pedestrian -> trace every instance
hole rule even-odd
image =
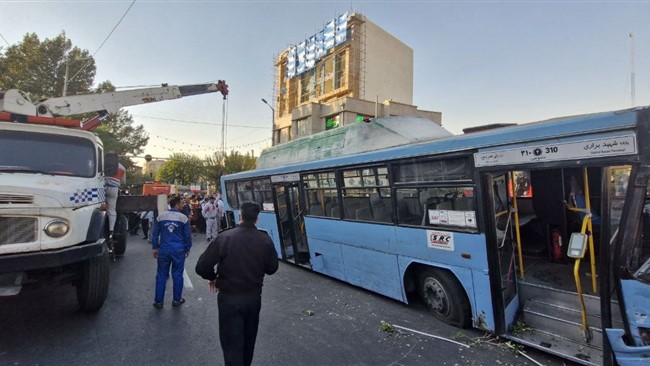
[[[220,193],[218,193],[216,197],[216,205],[217,203],[218,213],[217,218],[219,230],[223,230],[226,228],[225,209],[224,203],[223,201]]]
[[[210,292],[218,293],[219,336],[226,366],[242,365],[251,366],[258,328],[264,274],[271,275],[278,270],[278,256],[271,238],[265,233],[256,228],[260,207],[256,202],[243,202],[240,207],[239,226],[223,232],[208,247],[200,257],[196,266],[196,274],[209,281]]]
[[[183,195],[183,199],[181,203],[181,212],[186,215],[190,220],[191,218],[191,214],[192,212],[190,202],[190,196],[187,192]]]
[[[151,237],[151,241],[153,249],[153,257],[157,259],[157,269],[155,295],[153,306],[157,308],[162,308],[165,294],[166,285],[169,275],[171,269],[173,284],[173,300],[172,305],[177,306],[182,305],[185,301],[182,297],[184,264],[192,246],[191,235],[191,231],[188,218],[179,211],[181,203],[181,197],[172,197],[169,202],[171,209],[159,215],[153,229]]]
[[[215,196],[211,196],[208,203],[203,206],[202,214],[206,220],[206,238],[209,243],[216,238],[218,234],[218,220],[219,210],[217,205]]]
[[[142,239],[148,239],[148,237],[149,229],[153,227],[154,213],[154,212],[150,210],[151,211],[145,211],[141,212],[140,216],[141,220],[140,219],[142,230],[143,230],[144,238]]]

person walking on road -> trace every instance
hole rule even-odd
[[[169,277],[170,267],[171,269],[173,284],[173,300],[172,305],[177,306],[181,305],[186,301],[182,298],[184,263],[192,247],[191,230],[188,217],[179,211],[181,203],[181,197],[172,197],[169,203],[171,209],[159,215],[153,229],[151,236],[151,241],[153,249],[153,257],[157,259],[157,269],[155,295],[153,306],[157,308],[162,308],[165,294],[166,284]]]
[[[208,247],[200,257],[195,268],[197,274],[209,282],[210,290],[218,295],[219,336],[226,366],[251,365],[258,330],[262,288],[264,275],[273,275],[278,270],[278,256],[271,238],[265,233],[256,228],[260,207],[256,202],[243,202],[240,207],[239,226],[222,232]]]

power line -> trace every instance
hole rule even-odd
[[[107,41],[128,13],[134,4],[135,4],[136,0],[133,0],[132,2],[126,11],[104,40],[98,48],[92,55],[86,63],[81,67],[77,73],[72,76],[68,81],[72,81],[85,67],[89,65],[91,60],[95,60],[94,59],[95,56]]]
[[[9,43],[1,33],[0,34],[0,39],[1,37],[10,48],[11,46]]]
[[[197,124],[215,126],[217,125],[215,123],[196,121],[165,118],[154,117],[139,115],[135,115],[135,114],[131,116],[142,118],[153,119],[154,119],[166,121],[170,121],[182,123]],[[265,127],[246,125],[237,125],[229,124],[228,127],[254,128],[255,129],[269,129],[269,127]]]

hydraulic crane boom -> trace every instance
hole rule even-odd
[[[127,90],[104,93],[66,96],[51,98],[34,104],[27,94],[16,89],[12,89],[0,94],[0,114],[10,114],[12,117],[0,116],[0,119],[24,120],[37,123],[47,123],[41,118],[29,120],[28,116],[45,117],[54,118],[60,116],[75,115],[92,112],[97,112],[101,116],[116,113],[120,108],[137,105],[181,98],[183,97],[208,93],[221,92],[225,100],[228,93],[228,86],[222,79],[215,83],[211,83],[176,86],[164,84],[160,87]],[[84,123],[83,128],[88,130],[97,127],[95,123],[89,125]]]

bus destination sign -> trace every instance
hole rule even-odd
[[[566,160],[596,158],[614,156],[628,155],[637,153],[636,135],[632,134],[625,134],[627,135],[605,137],[581,141],[523,146],[519,148],[516,148],[478,152],[474,154],[475,162],[475,167],[496,166],[542,162],[549,162]]]

